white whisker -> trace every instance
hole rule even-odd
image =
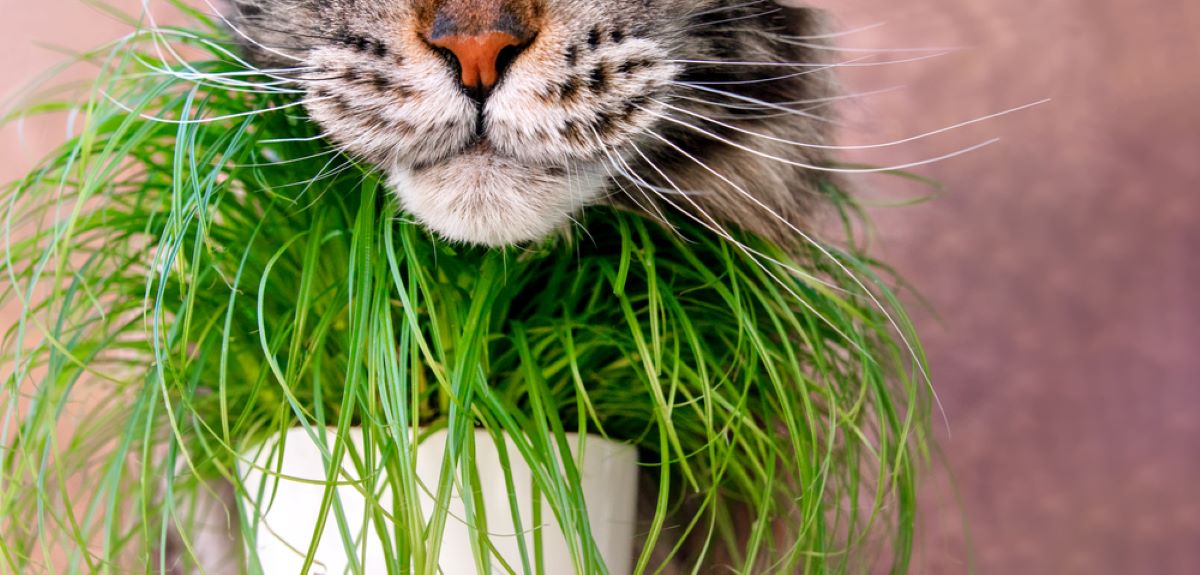
[[[631,144],[638,155],[690,204],[701,215],[712,224],[706,223],[688,210],[681,208],[666,196],[659,194],[662,199],[672,205],[676,210],[724,239],[744,254],[758,267],[778,284],[803,307],[812,313],[851,346],[870,356],[859,344],[842,331],[828,318],[797,293],[760,260],[759,253],[735,238],[720,226],[716,219],[696,203],[691,201],[675,183],[635,144]],[[788,266],[783,266],[806,281],[813,281],[819,284],[828,286],[828,284],[809,274]],[[627,164],[622,160],[625,170],[619,170],[635,181],[640,181],[653,191],[657,188],[632,173]]]
[[[788,107],[789,103],[778,104],[735,93],[704,86],[676,82],[674,85],[703,91],[750,103],[762,107],[759,109],[769,109],[823,123],[839,124],[832,120],[810,112],[806,109],[796,109]],[[730,106],[720,103],[714,103],[715,105],[728,108]]]
[[[336,147],[330,147],[330,149],[310,155],[282,160],[278,160],[266,162],[255,162],[239,164],[239,167],[248,168],[271,167],[296,163],[304,162],[315,159],[324,157],[332,154],[336,154],[342,152]]]
[[[880,21],[875,23],[862,26],[842,31],[811,35],[779,35],[782,37],[797,40],[815,40],[834,39],[846,37],[877,29],[887,25],[887,21]]]
[[[632,201],[646,214],[656,219],[679,237],[683,237],[677,228],[660,209],[657,203],[653,201],[642,187],[633,181],[634,185],[653,209],[648,209],[639,202],[637,198],[630,194],[613,174],[615,163],[614,155],[593,127],[592,132],[598,146],[610,161],[604,164],[606,171],[609,175],[610,180],[620,189],[622,193]]]
[[[936,47],[890,48],[874,48],[846,47],[834,45],[806,42],[784,37],[774,37],[775,40],[783,43],[814,50],[848,53],[885,54],[920,53],[936,52],[945,54],[960,52],[967,49],[966,47],[956,47],[952,46]]]
[[[217,9],[210,0],[203,0],[206,5],[211,9],[213,14],[218,18],[235,33],[247,41],[269,53],[292,60],[302,62],[305,60],[269,47],[262,44],[247,34],[242,30],[236,26]],[[144,3],[149,0],[143,0]]]
[[[258,144],[286,143],[297,142],[307,142],[316,141],[329,138],[330,134],[327,132],[323,132],[314,136],[291,138],[276,138],[259,140]]]
[[[751,85],[791,79],[813,74],[832,69],[835,65],[827,65],[820,67],[816,67],[782,75],[763,78],[758,78],[746,80],[724,80],[698,81],[686,83],[690,85]],[[865,60],[870,57],[860,57],[846,62],[853,62]]]
[[[850,268],[834,255],[822,244],[814,239],[791,222],[784,218],[744,188],[685,151],[675,143],[653,131],[646,132],[669,146],[726,184],[790,229],[829,260],[857,285],[883,315],[906,347],[909,354],[931,392],[945,421],[948,429],[949,425],[944,408],[932,384],[932,380],[921,361],[915,347],[891,313],[867,286]]]
[[[1050,100],[1046,99],[1012,108],[913,136],[897,140],[875,144],[857,145],[831,145],[807,143],[774,136],[746,129],[727,123],[718,121],[697,113],[655,99],[651,100],[665,107],[737,132],[774,142],[801,147],[831,150],[859,150],[876,149],[897,146],[949,132],[960,128],[986,121],[1034,107]]]
[[[744,145],[720,136],[712,132],[669,116],[657,113],[639,106],[644,111],[672,123],[683,126],[704,135],[731,146],[761,157],[789,165],[822,172],[853,174],[878,173],[892,172],[909,169],[942,161],[972,152],[1000,141],[998,137],[942,155],[908,163],[875,168],[838,168],[823,166],[791,160],[770,154]]]
[[[901,90],[905,86],[894,86],[889,88],[845,94],[787,101],[771,102],[771,106],[760,104],[737,104],[704,99],[698,97],[679,94],[672,94],[672,99],[689,101],[729,110],[771,110],[778,106],[811,106],[817,104],[824,104],[841,101],[859,99]],[[743,115],[731,114],[732,117],[739,118],[746,117]],[[799,111],[808,111],[807,107]]]
[[[868,61],[872,56],[860,57],[837,63],[813,62],[742,61],[675,59],[665,61],[678,64],[695,65],[745,67],[773,67],[796,68],[843,68],[876,67],[917,62],[944,56],[950,52],[941,52],[905,58],[877,61]]]
[[[690,19],[722,12],[735,10],[764,3],[769,0],[751,0],[749,1],[728,6],[722,6],[696,12],[690,12],[685,16]]]
[[[144,119],[167,124],[200,124],[211,123],[251,116],[287,109],[313,102],[331,99],[333,96],[321,98],[303,99],[290,103],[249,111],[206,118],[180,120],[163,118],[140,112],[121,102],[106,91],[101,91],[102,95],[111,102],[123,110]]]
[[[687,32],[707,28],[714,28],[724,24],[756,18],[781,12],[782,8],[774,8],[765,11],[735,16],[720,20],[695,24],[684,28]]]

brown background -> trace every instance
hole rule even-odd
[[[910,134],[1051,96],[1052,103],[949,136],[871,156],[878,162],[917,159],[996,136],[1004,140],[992,148],[921,170],[948,185],[945,194],[920,206],[879,211],[880,249],[930,299],[941,321],[920,313],[937,386],[949,419],[950,437],[942,430],[941,445],[965,501],[979,572],[991,574],[1061,573],[1200,574],[1200,293],[1200,61],[1200,2],[1155,0],[826,0],[848,28],[887,20],[886,25],[842,42],[877,47],[964,45],[968,49],[935,61],[855,71],[849,83],[857,89],[907,84],[906,90],[861,104],[868,113],[857,129],[878,136]],[[928,515],[919,572],[960,573],[965,559],[952,495],[943,475],[927,484]],[[895,188],[894,183],[875,178],[868,185]]]
[[[861,158],[878,163],[918,160],[997,136],[1003,141],[985,150],[919,170],[947,185],[940,197],[913,207],[877,209],[877,249],[928,297],[937,313],[917,312],[948,421],[939,424],[940,445],[950,472],[932,469],[925,493],[926,510],[917,563],[919,573],[964,573],[970,564],[983,574],[1065,573],[1200,574],[1200,305],[1195,288],[1200,279],[1200,3],[1181,0],[822,0],[847,28],[886,21],[885,25],[841,40],[843,45],[879,48],[950,46],[965,48],[939,59],[848,71],[845,82],[854,90],[904,86],[896,92],[857,101],[848,108],[848,143],[876,141],[935,128],[1048,97],[1053,102],[1012,116]],[[123,28],[75,0],[0,0],[0,93],[7,93],[58,58],[33,46],[35,40],[85,47],[118,35]],[[60,132],[32,124],[23,147],[11,127],[0,134],[0,179],[17,176]],[[893,178],[863,177],[858,180],[867,197],[889,199],[924,193]],[[960,510],[968,517],[973,553],[965,546]],[[962,505],[955,504],[951,476],[961,492]]]

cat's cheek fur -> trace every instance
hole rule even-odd
[[[585,206],[597,202],[605,190],[606,179],[588,170],[574,170],[569,173],[561,168],[545,168],[530,166],[513,159],[485,153],[468,153],[446,162],[423,168],[393,167],[389,172],[389,184],[399,198],[403,207],[424,225],[446,240],[497,247],[543,239],[571,221],[571,216]]]
[[[306,104],[310,117],[323,127],[329,136],[349,152],[378,164],[399,161],[416,164],[437,162],[460,151],[475,138],[475,104],[460,91],[440,60],[408,58],[401,63],[373,60],[344,49],[323,48],[313,51],[308,60],[315,71],[308,75],[313,78]]]
[[[571,28],[563,24],[561,33],[552,29],[541,34],[537,43],[515,62],[504,80],[486,103],[486,124],[489,137],[501,153],[533,162],[598,159],[603,156],[605,148],[616,148],[627,143],[642,131],[651,127],[664,109],[659,100],[666,100],[668,88],[680,72],[680,67],[670,62],[671,55],[657,42],[628,37],[617,43],[605,40],[593,48],[570,34]],[[569,63],[561,56],[568,52],[574,54]]]

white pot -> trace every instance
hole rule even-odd
[[[260,518],[246,517],[261,565],[267,574],[299,574],[311,542],[325,490],[326,474],[320,450],[306,430],[299,428],[288,431],[281,464],[273,455],[278,437],[244,457],[253,463],[239,466],[246,494],[255,494],[266,481],[264,501],[258,505],[247,496],[242,505]],[[636,523],[637,455],[634,447],[588,435],[582,461],[575,452],[592,533],[600,554],[613,575],[630,574]],[[522,564],[505,478],[493,439],[485,430],[475,430],[476,465],[489,537],[501,557],[519,572]],[[544,573],[565,575],[575,572],[567,544],[548,503],[542,498],[542,525],[533,525],[531,473],[510,438],[507,448],[512,478],[527,548],[533,554],[533,529],[542,529]],[[343,474],[336,489],[352,536],[365,538],[364,574],[386,573],[383,545],[372,528],[362,530],[366,501],[359,489],[349,483],[360,479],[349,455],[343,459]],[[477,569],[459,483],[454,484],[438,566],[445,575],[473,575]],[[417,449],[417,479],[427,489],[420,492],[421,507],[426,519],[432,514],[448,433],[443,430],[430,435]],[[349,560],[332,510],[321,535],[312,573],[337,574],[348,573]],[[351,429],[351,441],[361,453],[362,435],[359,429]],[[391,494],[385,491],[379,499],[390,514]],[[578,435],[569,435],[573,451],[578,449]],[[356,557],[364,558],[361,544],[356,550]],[[500,573],[505,572],[493,558],[489,558]],[[325,440],[332,445],[332,429]]]

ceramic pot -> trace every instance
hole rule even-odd
[[[239,470],[246,491],[241,505],[250,531],[241,539],[254,548],[266,575],[299,573],[314,533],[325,490],[326,473],[320,448],[305,429],[298,428],[288,431],[280,460],[278,436],[245,455]],[[499,556],[518,572],[522,571],[518,537],[523,537],[529,554],[533,554],[534,529],[541,529],[543,573],[564,575],[576,572],[568,546],[549,504],[542,498],[541,525],[534,525],[532,473],[509,438],[507,447],[515,498],[524,532],[518,534],[512,516],[512,502],[494,439],[483,429],[473,433],[478,495],[474,501],[482,501],[488,535]],[[577,434],[569,437],[578,470],[595,544],[611,575],[631,573],[634,547],[638,466],[636,448],[591,435],[585,436],[581,457]],[[365,574],[386,573],[385,548],[371,523],[364,528],[364,513],[368,506],[353,462],[346,456],[336,492],[340,499],[344,527],[359,543],[353,551]],[[439,561],[441,572],[447,575],[473,575],[478,571],[461,483],[454,483]],[[420,504],[426,520],[434,508],[448,433],[443,430],[431,434],[416,449],[416,466]],[[348,574],[351,563],[335,514],[331,511],[320,537],[311,574]],[[376,498],[387,513],[392,513],[392,493],[385,487]],[[363,446],[361,429],[351,429],[350,441],[360,453]],[[494,557],[488,557],[496,573],[507,573]],[[324,440],[332,445],[332,429]],[[391,533],[391,524],[382,525]]]

